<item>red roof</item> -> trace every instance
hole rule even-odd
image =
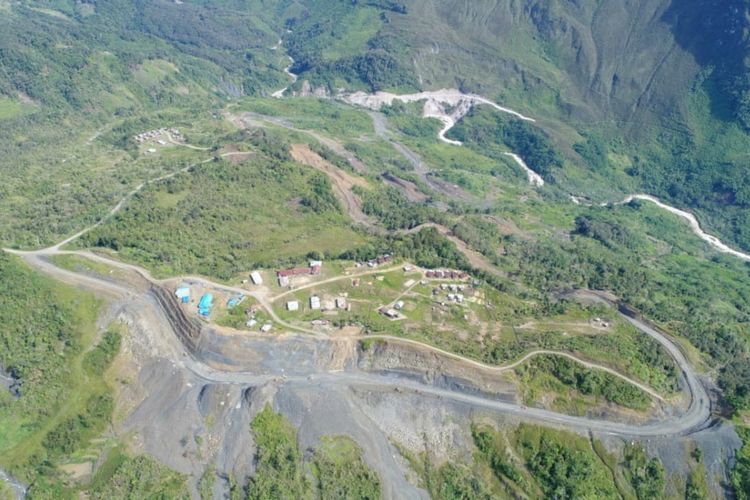
[[[321,270],[321,266],[312,266],[314,267],[292,268],[277,271],[277,276],[282,277],[286,277],[300,275],[315,275],[320,274]]]

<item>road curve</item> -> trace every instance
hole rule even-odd
[[[574,428],[630,437],[665,436],[690,434],[710,425],[711,415],[710,400],[706,391],[679,348],[665,336],[643,321],[627,318],[634,326],[654,338],[665,347],[682,371],[690,401],[688,409],[680,415],[641,425],[635,425],[583,417],[576,417],[542,409],[529,408],[513,403],[498,400],[486,395],[462,392],[454,389],[438,387],[392,374],[371,373],[356,370],[336,372],[309,373],[302,376],[287,376],[283,374],[260,374],[249,372],[233,372],[216,370],[189,356],[184,359],[185,366],[198,377],[209,382],[248,385],[260,385],[270,383],[352,386],[372,389],[409,391],[486,410],[512,414],[545,422]],[[144,269],[86,252],[70,252],[60,251],[52,248],[32,252],[10,251],[25,259],[30,265],[60,280],[123,298],[135,297],[138,293],[110,281],[61,269],[49,262],[48,256],[72,254],[88,257],[116,266],[131,269],[150,280],[150,274]],[[441,350],[440,354],[446,354],[485,369],[492,367]],[[231,291],[248,291],[224,285],[212,284],[203,278],[190,278]],[[387,340],[417,344],[422,348],[436,349],[421,343],[393,337]],[[327,340],[326,336],[308,329],[294,328],[299,331],[315,335],[320,340]],[[272,309],[261,296],[261,305],[275,316]],[[525,359],[537,354],[562,354],[555,351],[526,354]],[[517,366],[523,359],[508,366],[494,368],[499,371]],[[565,355],[576,361],[582,362],[571,355]],[[285,326],[277,316],[274,320]]]
[[[666,336],[642,320],[624,316],[637,328],[663,345],[680,368],[690,400],[688,408],[682,415],[643,425],[632,425],[561,414],[541,409],[527,408],[512,403],[502,402],[485,396],[436,387],[398,377],[357,371],[314,374],[311,381],[310,376],[285,378],[284,383],[299,384],[311,383],[324,384],[337,384],[406,389],[486,409],[526,416],[543,421],[584,429],[627,436],[681,435],[696,431],[709,425],[711,418],[711,403],[707,392],[679,347]],[[193,168],[195,164],[140,184],[116,204],[108,214],[97,222],[51,247],[34,251],[4,250],[22,256],[29,264],[46,273],[63,281],[90,288],[120,298],[132,298],[138,293],[119,284],[59,268],[50,262],[48,258],[55,255],[73,254],[136,272],[151,283],[163,283],[167,280],[157,280],[144,268],[114,260],[85,251],[61,251],[61,247],[100,225],[117,213],[125,203],[150,182],[163,180]],[[225,372],[213,370],[204,364],[191,358],[188,367],[198,376],[210,381],[253,385],[273,381],[279,375],[261,375],[249,373]],[[316,331],[290,325],[279,318],[264,296],[240,288],[214,283],[204,277],[182,277],[204,283],[211,287],[252,295],[277,323],[290,329],[320,338],[325,336]],[[412,343],[485,369],[492,367],[415,341],[384,336],[391,341]],[[506,367],[494,367],[498,371],[511,369],[533,355],[544,354],[564,355],[577,362],[587,364],[569,354],[550,351],[537,351]],[[650,394],[660,398],[654,391],[612,370],[606,371],[638,386]],[[633,195],[633,198],[647,199],[665,208],[670,207],[646,195]],[[693,215],[673,209],[669,211],[690,219]],[[197,164],[210,162],[214,158],[209,158]],[[589,363],[592,368],[604,368]]]
[[[708,243],[713,247],[720,252],[730,254],[743,260],[750,261],[750,254],[739,251],[732,248],[727,245],[718,238],[705,232],[700,225],[696,217],[691,213],[673,207],[663,202],[656,197],[645,194],[633,194],[628,196],[622,201],[616,204],[626,204],[636,199],[641,200],[648,201],[655,204],[661,208],[686,220],[694,234]]]
[[[156,279],[144,268],[114,260],[87,251],[65,251],[45,249],[37,252],[12,252],[22,255],[52,256],[57,255],[75,255],[116,267],[127,269],[135,272],[151,283],[162,285],[171,280],[198,282],[205,288],[217,289],[232,293],[240,293],[253,297],[271,318],[277,324],[291,331],[300,332],[323,339],[328,339],[327,335],[317,331],[288,323],[279,317],[271,304],[282,298],[305,289],[354,277],[359,277],[389,272],[400,268],[400,266],[370,270],[358,274],[331,278],[282,293],[268,299],[262,294],[236,287],[217,283],[202,277],[192,276],[184,276],[162,280]],[[482,370],[495,373],[501,373],[515,369],[533,357],[544,355],[564,357],[587,368],[606,372],[640,389],[659,401],[665,401],[662,395],[650,387],[606,366],[590,362],[563,351],[539,349],[527,353],[517,360],[504,365],[491,365],[412,339],[387,335],[369,335],[365,338],[385,340],[389,342],[410,345],[453,359]],[[42,260],[39,264],[45,271],[50,272],[55,266],[46,260]],[[77,274],[60,268],[61,273],[70,277]],[[125,287],[118,287],[119,293],[130,293]]]

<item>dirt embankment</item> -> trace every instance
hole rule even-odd
[[[409,234],[418,232],[425,228],[431,227],[436,229],[442,235],[454,243],[458,249],[467,259],[473,268],[488,272],[490,274],[501,277],[507,276],[499,269],[487,260],[485,256],[473,249],[465,242],[453,234],[452,230],[445,226],[435,223],[425,223],[404,232]]]
[[[365,179],[351,175],[330,163],[306,145],[300,144],[294,144],[291,148],[291,154],[294,160],[302,164],[308,165],[325,174],[332,182],[334,193],[354,221],[369,226],[374,226],[374,222],[363,212],[361,199],[352,192],[354,187],[370,188]]]

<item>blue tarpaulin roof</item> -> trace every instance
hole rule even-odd
[[[201,299],[199,303],[199,307],[211,307],[212,305],[213,298],[212,294],[208,293],[207,292]]]
[[[211,293],[206,293],[201,299],[198,306],[200,314],[206,315],[209,313],[212,306],[213,297]]]

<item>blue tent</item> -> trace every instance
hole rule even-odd
[[[213,298],[212,294],[208,293],[201,298],[198,306],[199,312],[202,316],[209,316],[211,311]]]

